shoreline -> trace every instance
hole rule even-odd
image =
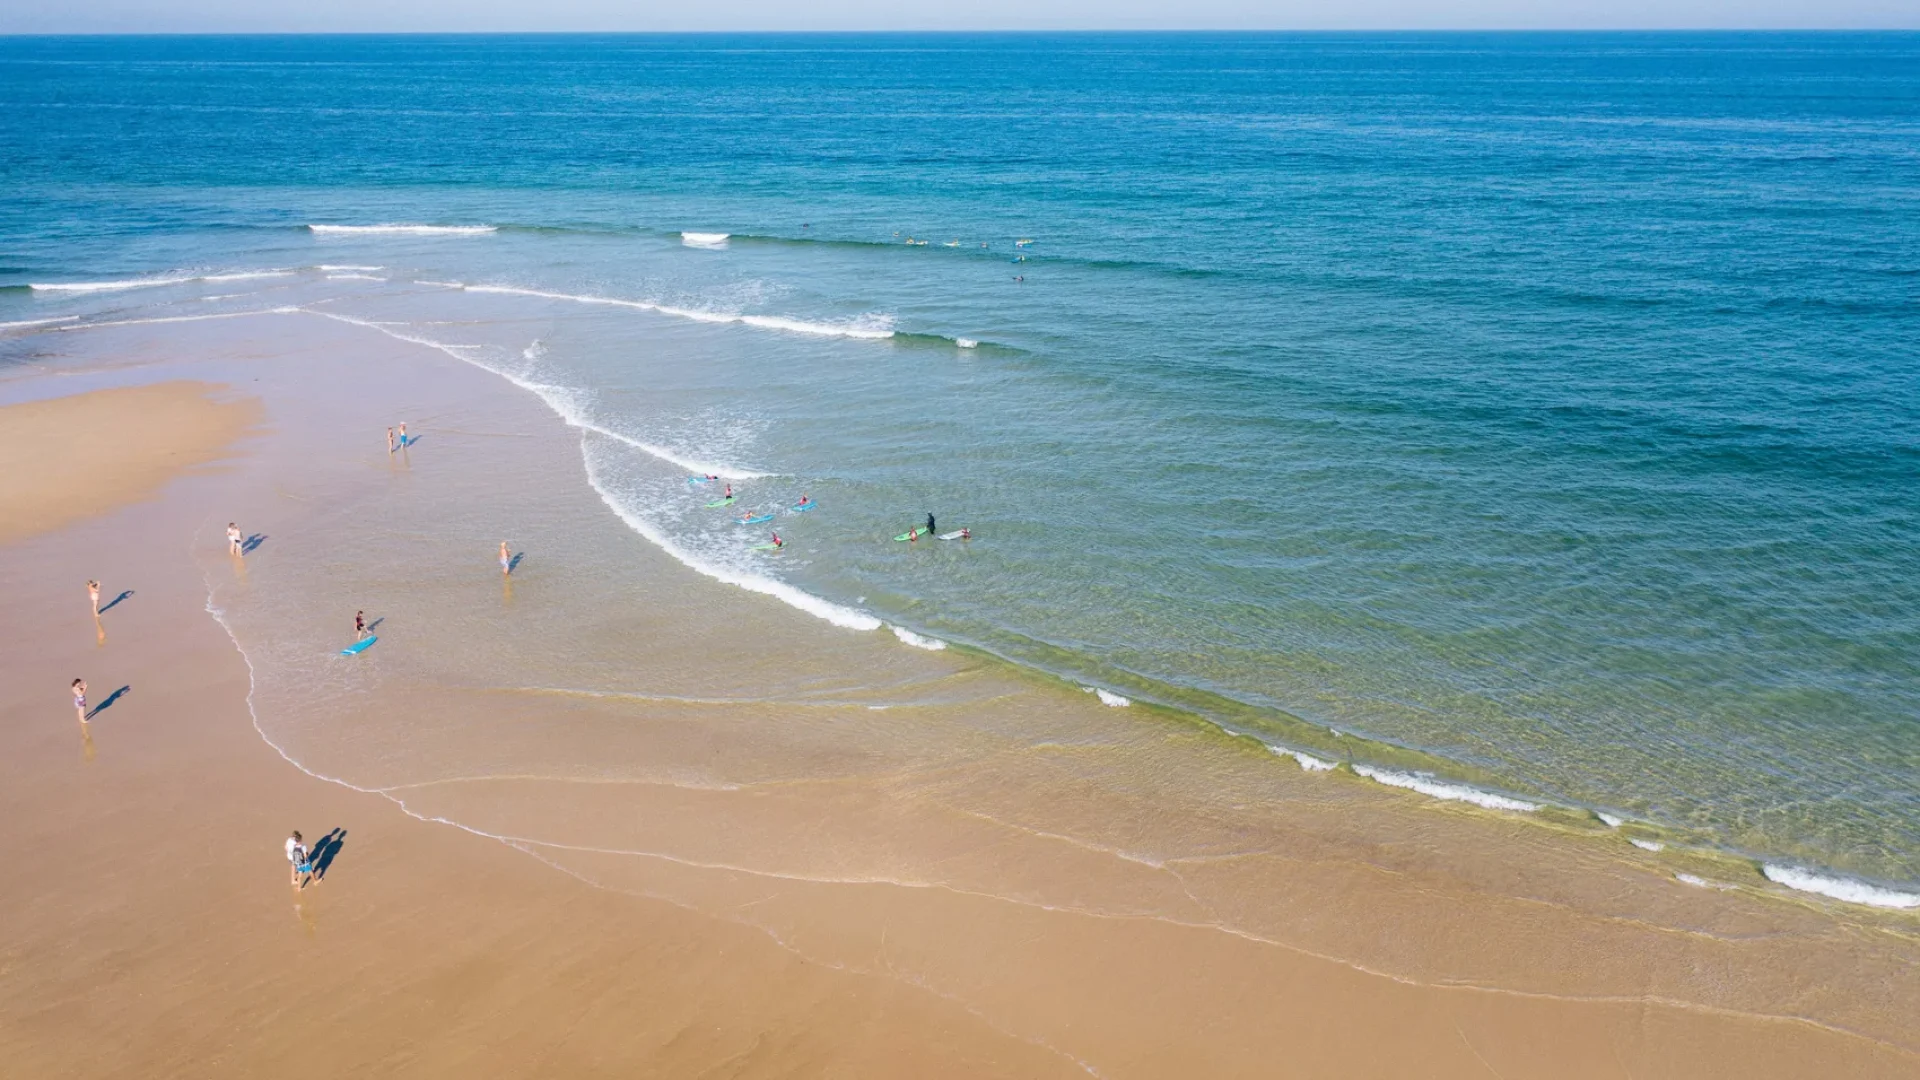
[[[585,776],[562,776],[555,780],[485,779],[486,797],[479,802],[463,791],[455,791],[441,768],[432,769],[431,785],[415,783],[398,790],[392,784],[369,789],[398,804],[405,814],[426,821],[437,818],[479,835],[518,836],[509,843],[536,855],[534,860],[523,860],[536,875],[548,877],[546,865],[616,895],[639,892],[711,917],[769,888],[784,890],[782,895],[759,900],[766,924],[756,924],[753,931],[771,936],[775,941],[806,941],[805,955],[810,965],[859,970],[864,962],[855,959],[871,946],[869,927],[843,923],[858,912],[903,935],[881,949],[908,949],[892,962],[925,965],[921,979],[966,995],[956,999],[997,1018],[996,1024],[1018,1032],[1011,1018],[1024,1017],[1021,1023],[1040,1023],[1040,1030],[1027,1032],[1042,1042],[1058,1041],[1048,1035],[1077,1028],[1058,1013],[1062,1005],[1044,996],[1021,998],[1048,982],[1027,974],[1005,986],[1010,976],[1006,971],[974,969],[966,958],[940,944],[943,937],[952,937],[953,928],[969,927],[982,956],[999,955],[990,942],[1034,940],[1035,933],[1046,945],[1028,958],[1044,970],[1053,970],[1084,994],[1103,981],[1090,973],[1095,957],[1120,955],[1130,957],[1128,970],[1108,972],[1108,992],[1123,995],[1107,999],[1101,1007],[1111,1013],[1110,1018],[1094,1023],[1096,1053],[1089,1056],[1084,1047],[1063,1051],[1068,1058],[1086,1062],[1106,1055],[1128,1063],[1120,1074],[1157,1075],[1148,1063],[1162,1057],[1138,1041],[1159,1028],[1143,1027],[1136,1037],[1124,1034],[1126,1020],[1143,1002],[1159,1000],[1160,991],[1149,991],[1152,981],[1174,980],[1169,985],[1177,985],[1200,954],[1214,956],[1210,964],[1215,972],[1240,972],[1239,977],[1255,981],[1236,985],[1259,985],[1275,977],[1274,956],[1240,953],[1231,936],[1219,937],[1222,927],[1232,929],[1232,921],[1219,920],[1219,928],[1171,916],[1154,916],[1147,921],[1109,924],[1116,917],[1143,919],[1157,905],[1186,902],[1164,888],[1172,882],[1160,882],[1161,871],[1155,871],[1147,863],[1132,863],[1127,860],[1152,858],[1136,854],[1125,843],[1137,846],[1153,842],[1149,839],[1165,826],[1147,815],[1115,835],[1132,832],[1135,839],[1109,849],[1121,855],[1117,867],[1096,850],[1102,841],[1094,834],[1075,839],[1091,860],[1076,865],[1080,881],[1057,879],[1045,861],[1058,858],[1061,848],[1037,831],[1049,815],[1064,814],[1069,822],[1078,811],[1070,798],[1048,792],[1044,786],[1025,784],[992,793],[992,805],[983,804],[979,809],[1012,821],[1026,815],[1034,820],[1025,827],[1030,835],[990,831],[970,840],[966,831],[977,827],[965,824],[962,817],[925,817],[926,814],[938,809],[938,803],[901,803],[921,824],[905,819],[899,832],[887,834],[889,843],[921,845],[938,851],[944,844],[958,843],[953,853],[926,865],[954,867],[976,861],[978,869],[967,871],[982,880],[999,880],[1012,891],[1003,896],[976,895],[960,882],[917,881],[907,875],[890,882],[874,875],[815,875],[819,881],[804,880],[781,866],[779,816],[802,812],[815,817],[830,839],[840,829],[852,838],[873,831],[872,820],[863,820],[863,815],[849,815],[829,802],[788,797],[780,814],[770,815],[717,800],[724,792],[687,787],[685,777],[648,791],[644,799],[625,791],[637,782],[616,774],[622,788],[618,802],[608,802],[604,791],[581,783]],[[1354,793],[1312,788],[1313,777],[1296,782],[1280,776],[1278,790],[1267,790],[1266,798],[1281,800],[1286,819],[1258,827],[1284,830],[1276,835],[1291,837],[1292,845],[1308,860],[1293,865],[1287,876],[1295,881],[1289,888],[1305,892],[1285,899],[1298,908],[1288,912],[1287,926],[1310,908],[1329,912],[1357,904],[1382,907],[1383,928],[1393,925],[1394,918],[1413,920],[1408,925],[1428,925],[1439,914],[1439,908],[1409,907],[1414,894],[1400,895],[1381,884],[1366,884],[1365,861],[1355,862],[1332,877],[1308,873],[1316,862],[1344,868],[1353,857],[1352,839],[1357,836],[1365,848],[1384,845],[1395,852],[1390,872],[1422,883],[1420,889],[1440,888],[1469,901],[1468,909],[1433,926],[1441,928],[1435,937],[1419,934],[1421,950],[1435,949],[1427,962],[1437,963],[1439,972],[1457,975],[1462,969],[1453,969],[1466,955],[1441,947],[1448,933],[1463,933],[1469,943],[1482,939],[1489,927],[1501,924],[1508,933],[1517,933],[1511,940],[1535,943],[1528,950],[1559,935],[1556,915],[1541,923],[1542,912],[1518,916],[1525,911],[1527,890],[1564,891],[1568,886],[1565,882],[1550,884],[1552,870],[1565,867],[1569,860],[1590,860],[1594,853],[1559,852],[1518,832],[1519,823],[1486,820],[1487,815],[1465,810],[1450,812],[1445,807],[1422,809],[1410,804],[1411,796],[1355,797]],[[247,466],[251,478],[243,484],[263,508],[277,505],[272,501],[280,495],[298,501],[302,497],[312,498],[311,508],[301,505],[284,519],[306,522],[299,528],[284,534],[276,527],[273,546],[257,569],[249,565],[248,593],[283,588],[275,583],[278,575],[292,571],[291,554],[308,550],[298,545],[319,543],[318,552],[338,548],[344,541],[347,550],[366,550],[364,543],[346,539],[355,535],[354,529],[385,528],[379,515],[362,513],[354,508],[384,505],[404,509],[408,519],[405,536],[415,536],[425,522],[439,520],[434,514],[457,514],[445,520],[458,524],[474,505],[474,497],[490,492],[495,496],[526,502],[533,494],[515,482],[522,477],[550,475],[550,465],[561,460],[558,452],[571,452],[579,468],[580,441],[591,436],[581,433],[576,439],[563,429],[537,436],[532,442],[513,440],[515,453],[488,451],[486,467],[459,465],[458,458],[481,453],[485,448],[479,442],[461,442],[434,433],[434,428],[424,425],[420,429],[439,442],[422,451],[420,467],[434,470],[431,483],[448,489],[445,493],[433,494],[411,474],[394,473],[382,479],[351,458],[331,452],[341,462],[317,471],[311,465],[292,466],[307,459],[320,460],[307,447],[325,445],[333,437],[323,428],[335,416],[325,411],[339,406],[305,403],[319,418],[278,414],[274,439],[286,442],[286,450],[265,449]],[[1380,969],[1378,965],[1350,957],[1332,961],[1341,950],[1322,953],[1333,966],[1308,976],[1303,970],[1288,978],[1307,978],[1309,995],[1344,986],[1336,995],[1357,994],[1354,1004],[1364,1001],[1357,1014],[1339,1017],[1317,1015],[1315,1023],[1336,1025],[1355,1034],[1408,1015],[1404,1010],[1440,1007],[1444,1012],[1456,1008],[1437,1003],[1457,1000],[1456,993],[1489,994],[1504,1003],[1504,1019],[1486,1016],[1484,1036],[1508,1053],[1522,1056],[1510,1060],[1524,1071],[1526,1060],[1537,1064],[1555,1059],[1529,1056],[1546,1052],[1544,1047],[1523,1050],[1529,1040],[1522,1034],[1530,1025],[1545,1024],[1563,1038],[1598,1049],[1591,1041],[1597,1031],[1613,1029],[1613,1021],[1601,1021],[1615,999],[1606,994],[1587,995],[1585,1002],[1576,990],[1578,980],[1564,986],[1546,982],[1534,990],[1469,985],[1454,991],[1392,972],[1392,964]],[[1637,1010],[1676,1008],[1673,1018],[1662,1023],[1760,1025],[1724,1047],[1734,1056],[1691,1073],[1671,1072],[1674,1075],[1708,1075],[1730,1067],[1741,1054],[1755,1054],[1751,1068],[1791,1069],[1795,1040],[1777,1025],[1793,1023],[1793,1017],[1762,1018],[1752,1012],[1656,996],[1618,998],[1619,1005]],[[398,708],[398,714],[414,717],[436,731],[449,706],[430,703],[435,695],[453,695],[459,700],[463,729],[499,709],[498,691],[476,694],[465,688],[458,673],[445,669],[445,658],[436,659],[430,683],[411,686],[414,677],[398,668],[393,685],[368,686],[369,700],[384,703],[374,715]],[[933,654],[859,634],[857,643],[822,638],[848,657],[886,657],[885,663],[919,680],[938,675],[929,687],[944,687],[938,695],[951,695],[955,688],[973,685],[997,686],[1004,677],[961,655]],[[458,402],[458,408],[481,417],[498,418],[494,426],[526,423],[527,411],[500,396],[506,389],[489,380],[496,393],[472,379],[454,377],[452,370],[436,371],[434,363],[410,364],[399,353],[391,354],[412,370],[400,377],[398,400],[404,402],[424,400],[418,395]],[[1095,730],[1071,725],[1059,727],[1062,737],[1078,730],[1086,751],[1109,754],[1102,746],[1124,751],[1115,763],[1124,763],[1140,754],[1172,754],[1177,758],[1201,753],[1197,761],[1213,762],[1212,752],[1205,750],[1206,741],[1155,729],[1153,719],[1141,722],[1128,719],[1133,712],[1147,713],[1150,710],[1116,710],[1088,701],[1092,714],[1102,720],[1126,721],[1124,738],[1109,731],[1095,735]],[[596,745],[598,741],[626,732],[621,738],[632,738],[632,723],[644,718],[631,712],[607,711],[621,706],[568,704],[544,706],[536,712],[500,714],[517,725],[537,716],[558,716],[561,719],[548,721],[551,735],[566,735],[564,742],[541,744],[556,762],[570,760],[583,763],[590,759],[568,757],[568,742],[576,748]],[[640,570],[650,584],[637,595],[645,595],[651,604],[681,603],[676,597],[685,589],[693,606],[687,610],[723,607],[727,611],[758,612],[751,617],[770,626],[797,626],[791,618],[763,608],[764,600],[745,598],[718,600],[707,594],[711,584],[676,585],[684,568],[663,567]],[[738,854],[754,860],[774,858],[774,863],[754,868],[717,849],[707,864],[725,868],[716,880],[710,872],[699,870],[700,859],[680,858],[678,868],[653,854],[663,844],[709,843],[679,827],[697,822],[735,821],[737,827],[744,830]],[[1712,937],[1726,939],[1713,949],[1733,948],[1733,943],[1757,926],[1783,918],[1780,914],[1753,907],[1732,897],[1713,898],[1710,905],[1698,905],[1704,898],[1681,898],[1687,912],[1684,921],[1715,928]],[[579,507],[597,504],[590,491],[541,492],[539,505],[552,504],[554,528],[560,531],[551,540],[557,553],[567,532],[592,532],[614,546],[621,560],[638,557],[633,553],[636,538],[629,536],[625,539],[607,531],[607,526],[620,527],[617,522],[605,521],[599,524],[578,518]],[[1195,888],[1211,898],[1216,906],[1234,898],[1262,897],[1265,885],[1259,890],[1217,876],[1224,870],[1236,875],[1246,872],[1244,865],[1216,861],[1232,849],[1208,857],[1216,862],[1183,862],[1175,880],[1184,879],[1190,898]],[[571,843],[562,833],[592,824],[612,813],[636,815],[637,823],[669,829],[655,840],[636,843],[610,833],[604,838],[607,842]],[[1416,1060],[1429,1067],[1432,1075],[1451,1075],[1456,1065],[1436,1062],[1426,1057],[1435,1051],[1441,1032],[1424,1029],[1403,1037],[1396,1045],[1375,1047],[1371,1052],[1387,1055],[1411,1053],[1404,1063],[1410,1067]],[[694,721],[674,720],[649,737],[657,741],[656,752],[672,751],[680,740],[705,737],[699,733],[712,724],[734,724],[721,713],[689,712]],[[1624,910],[1618,914],[1605,914],[1599,923],[1578,923],[1583,928],[1572,940],[1583,940],[1578,955],[1592,957],[1600,941],[1594,933],[1624,933],[1634,920],[1647,920],[1651,912]],[[428,610],[459,610],[469,587],[452,579],[424,583],[405,596],[418,592],[421,601],[431,600]],[[571,612],[577,617],[581,609],[560,604],[557,592],[562,582],[537,576],[508,588],[522,593],[514,602],[557,604],[554,610]],[[1856,1060],[1866,1073],[1910,1067],[1915,1048],[1874,1041],[1896,1057],[1876,1064],[1872,1053]],[[1219,1010],[1219,1016],[1241,1011],[1252,1002],[1218,998],[1219,991],[1190,987],[1195,999],[1178,1012],[1203,1006]],[[1527,869],[1529,881],[1510,881],[1513,871],[1499,870],[1501,862],[1519,852],[1533,852],[1546,856],[1543,869]],[[535,835],[526,831],[487,831],[485,818],[517,814],[540,830],[561,830],[551,835]],[[851,804],[884,807],[890,796],[885,788],[849,787],[837,798],[854,800]],[[370,654],[380,664],[406,664],[413,662],[404,636],[386,643],[393,651]],[[265,391],[286,400],[287,388],[299,385],[299,377],[291,369],[299,364],[294,356],[276,363],[286,371],[277,378],[288,380],[280,388],[271,385]],[[397,627],[416,625],[419,605],[414,599],[393,599]],[[1298,925],[1271,941],[1295,955],[1312,956],[1317,952],[1308,943],[1286,940],[1303,929]],[[535,744],[525,742],[474,743],[482,761],[498,758],[507,747],[533,748]],[[1239,1059],[1239,1054],[1255,1049],[1252,1045],[1236,1046],[1214,1062],[1222,1072],[1240,1071],[1233,1061],[1249,1064],[1254,1058]],[[1109,898],[1089,906],[1089,896],[1063,908],[1051,895],[1071,896],[1075,891],[1110,890]],[[1537,1006],[1523,1006],[1518,1002],[1557,1002],[1550,1007],[1572,1011],[1546,1019],[1530,1013],[1531,1019],[1521,1020],[1521,1014]],[[434,763],[445,757],[444,751],[458,749],[452,744],[419,746],[421,763]],[[1659,898],[1659,907],[1677,902],[1650,882],[1632,885],[1633,890],[1644,890],[1645,898]],[[328,713],[329,723],[351,720],[352,730],[374,733],[365,718]],[[1033,768],[1005,755],[1007,748],[992,751],[1018,776]],[[1155,975],[1149,982],[1142,982],[1142,970],[1132,969],[1142,958],[1152,957]],[[1720,1039],[1704,1029],[1692,1031],[1688,1039],[1721,1046]],[[750,717],[763,707],[750,701],[724,707]],[[269,605],[267,610],[240,613],[246,619],[278,618],[273,612],[284,605]],[[1790,920],[1775,926],[1775,932],[1810,933],[1807,927]],[[325,341],[305,347],[316,356],[349,340]],[[1512,890],[1520,906],[1498,904],[1493,899],[1502,890]],[[1459,1075],[1472,1075],[1476,1065],[1463,1053],[1458,1060]],[[1045,703],[1085,696],[1068,691],[1036,698]],[[253,629],[244,627],[234,636],[235,643],[259,628],[279,624],[255,621]],[[485,735],[489,740],[512,735],[515,740],[531,736],[513,735],[513,725]],[[648,669],[666,674],[674,670],[671,655]],[[1748,929],[1736,932],[1724,921],[1735,912]],[[383,401],[395,392],[376,386],[365,395]],[[1438,845],[1436,851],[1424,854],[1416,849],[1401,846],[1414,837],[1418,846]],[[835,740],[845,740],[827,731],[828,740],[808,752],[825,753]],[[266,737],[267,744],[292,763],[299,759]],[[897,731],[868,728],[869,736],[900,737]],[[1249,1033],[1246,1037],[1262,1043],[1280,1032]],[[716,616],[716,631],[728,632],[730,616]],[[289,631],[308,638],[311,631],[294,626],[274,633],[280,636]],[[202,572],[218,571],[218,559],[208,563],[203,552]],[[515,787],[532,784],[537,798],[511,790]],[[475,623],[474,632],[483,635],[473,640],[484,644],[490,631]],[[1295,1000],[1292,1007],[1314,1013],[1309,1000]],[[919,722],[938,724],[941,713],[926,713]],[[1220,779],[1235,789],[1243,782],[1234,774]],[[1846,1025],[1821,1024],[1816,1030],[1847,1031]],[[990,836],[1004,854],[991,854],[996,847],[980,847]],[[1102,906],[1132,895],[1111,913]],[[243,645],[239,650],[249,669],[255,664]],[[817,681],[819,675],[804,674],[795,685]],[[613,754],[612,761],[641,760],[624,753]],[[1467,888],[1467,880],[1475,876],[1493,875]],[[1258,823],[1255,818],[1235,827],[1242,832]],[[642,561],[650,564],[668,562],[659,554]],[[358,788],[361,785],[350,778],[332,781]],[[1475,963],[1483,967],[1496,957],[1483,955]],[[980,700],[998,700],[1006,695],[1005,689]],[[368,491],[386,502],[367,504]],[[1087,934],[1085,947],[1067,944]],[[260,724],[259,714],[250,704],[254,727]],[[483,733],[468,731],[463,737],[480,740]],[[1827,1046],[1821,1053],[1852,1052]],[[300,496],[278,488],[285,481]],[[663,704],[647,707],[656,714],[668,707]],[[903,752],[921,753],[922,750],[903,744]],[[898,713],[901,709],[926,707],[886,705]],[[965,717],[967,725],[979,725],[980,718]],[[369,484],[389,485],[387,491],[376,491]],[[555,558],[536,547],[537,558]],[[592,740],[582,741],[584,731],[596,733]],[[1074,1023],[1085,1025],[1093,1020],[1085,1015]],[[752,727],[751,730],[771,733],[779,729]],[[383,771],[392,771],[396,763],[380,764]],[[999,746],[1005,735],[994,735],[996,742],[986,746]],[[529,889],[544,889],[529,877]],[[1248,747],[1239,754],[1257,754],[1257,749]],[[766,830],[766,839],[755,836],[754,830]],[[1346,886],[1333,886],[1331,883],[1348,878]],[[1735,962],[1736,954],[1729,953],[1724,962]],[[1681,1068],[1677,1063],[1664,1066],[1667,1071]],[[304,535],[310,528],[315,536],[310,542]],[[539,759],[534,759],[528,766],[534,773]],[[1483,1051],[1466,1044],[1476,1057]],[[859,711],[873,708],[872,704],[859,704]],[[1328,1058],[1324,1067],[1334,1068],[1334,1059]],[[1272,781],[1260,777],[1257,784],[1268,785]],[[1367,975],[1369,969],[1381,970],[1383,974]],[[1125,915],[1126,910],[1137,909],[1141,914]],[[1608,919],[1619,925],[1607,931]],[[298,597],[302,592],[273,594]],[[1335,927],[1335,935],[1352,932]],[[665,642],[655,642],[653,648],[665,648]],[[650,861],[638,866],[636,856]],[[1283,881],[1262,876],[1257,881]],[[1110,1066],[1096,1061],[1104,1073]],[[1749,1050],[1732,1049],[1755,1043]],[[209,608],[216,606],[213,598],[206,600]],[[458,766],[459,762],[445,759],[447,765]],[[396,799],[393,790],[407,791]],[[427,496],[440,501],[429,506]],[[1103,801],[1089,803],[1088,806],[1106,805]],[[1289,1038],[1301,1034],[1288,1029]],[[856,716],[852,711],[833,715]],[[1111,820],[1102,825],[1103,830],[1113,825]],[[1020,718],[1019,726],[1033,720]],[[336,513],[344,515],[338,519],[327,516]],[[949,654],[963,653],[965,650],[949,650]],[[1047,704],[1049,711],[1059,708],[1057,705]],[[1127,784],[1143,782],[1124,778]],[[1620,880],[1630,885],[1632,876]],[[803,630],[790,630],[789,633],[804,634]],[[579,638],[583,645],[593,638]],[[308,764],[296,767],[308,772]],[[1085,780],[1102,774],[1086,774]],[[766,788],[769,793],[779,791],[779,788]],[[1280,904],[1279,896],[1268,902]],[[1057,758],[1057,751],[1044,751]],[[1536,931],[1526,927],[1538,923]],[[443,466],[439,461],[448,460],[451,464]],[[1658,917],[1671,920],[1673,914]],[[896,893],[904,885],[907,892]],[[487,745],[494,745],[497,749],[487,749]],[[1108,796],[1101,796],[1100,800],[1107,800]]]

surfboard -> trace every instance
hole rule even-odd
[[[945,534],[941,534],[939,537],[940,540],[953,540],[963,538],[963,534],[964,530],[960,531],[956,531]]]
[[[753,546],[752,550],[761,551],[768,551],[779,550],[783,546],[770,543],[766,543]]]
[[[928,530],[923,527],[918,527],[906,533],[900,534],[893,539],[896,541],[903,542],[911,540],[919,536],[927,535]]]
[[[796,504],[790,508],[792,512],[807,512],[813,510],[818,504],[813,502],[802,504]]]
[[[747,525],[762,523],[773,520],[775,515],[771,513],[766,513],[745,518],[740,520],[738,524]]]
[[[369,636],[340,651],[340,655],[356,655],[364,651],[371,646],[378,640],[377,636]]]
[[[734,501],[735,497],[728,497],[721,499],[709,502],[705,505],[710,508],[727,506]]]
[[[703,477],[688,477],[686,481],[689,485],[703,485],[711,482],[711,478]]]

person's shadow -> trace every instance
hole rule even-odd
[[[317,841],[311,850],[310,857],[315,879],[323,879],[344,845],[347,833],[345,829],[336,827]]]
[[[100,608],[96,614],[103,614],[135,594],[134,590],[125,590],[111,601]]]
[[[258,534],[256,533],[248,537],[241,545],[241,551],[242,555],[251,553],[265,542],[268,538],[266,534]]]
[[[90,720],[113,705],[122,697],[131,691],[130,685],[125,685],[115,691],[86,713],[85,718]]]
[[[516,570],[525,556],[525,552],[517,553],[512,556],[508,565],[508,573]]]

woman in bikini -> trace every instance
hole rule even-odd
[[[72,694],[78,720],[84,725],[87,720],[87,703],[86,699],[87,685],[83,679],[77,678],[71,684]]]

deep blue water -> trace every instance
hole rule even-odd
[[[558,408],[645,445],[594,462],[600,484],[696,566],[780,581],[832,605],[1139,697],[1193,708],[1299,749],[1360,758],[1413,747],[1441,777],[1649,820],[1711,844],[1901,884],[1920,880],[1920,34],[1171,35],[1157,34],[0,39],[0,322],[164,316],[294,303],[400,324],[545,391]],[[728,467],[752,505],[775,509],[806,489],[823,508],[778,522],[792,548],[769,560],[689,490],[677,462]],[[89,292],[27,286],[265,270],[286,276]],[[887,539],[932,511],[971,543],[899,545]],[[310,224],[494,226],[476,234],[324,233]],[[3,355],[30,356],[41,337],[15,326]],[[703,248],[682,231],[731,235]]]

